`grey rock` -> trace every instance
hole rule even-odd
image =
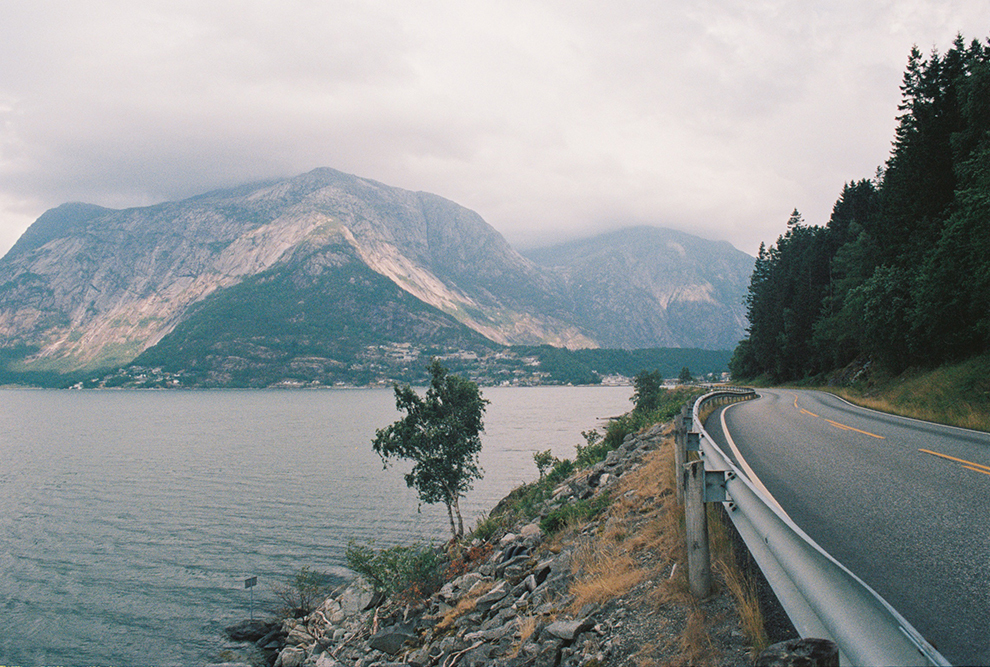
[[[592,628],[592,624],[586,619],[581,619],[577,620],[557,620],[546,628],[546,632],[567,642],[573,641],[576,636],[581,633]]]
[[[340,663],[325,653],[322,653],[316,658],[315,667],[339,667]]]
[[[479,640],[487,642],[494,642],[505,637],[513,635],[518,630],[518,623],[513,619],[498,626],[485,630],[481,630],[464,635],[464,640],[473,643]]]
[[[307,658],[307,651],[303,649],[295,647],[287,647],[279,654],[274,667],[302,667]]]
[[[518,540],[518,535],[511,533],[507,533],[500,539],[499,544],[501,547],[505,547],[509,545]]]
[[[501,582],[490,591],[476,600],[475,609],[482,613],[488,611],[494,604],[507,596],[509,591],[505,582]]]
[[[523,564],[514,564],[506,567],[503,572],[502,575],[505,579],[511,582],[516,582],[521,580],[528,571],[528,568]]]
[[[538,522],[533,522],[523,527],[520,531],[520,536],[525,540],[535,537],[542,536],[542,531]]]
[[[345,618],[353,616],[368,608],[376,598],[373,590],[363,582],[355,582],[346,588],[339,598],[339,602],[341,606],[341,611]]]
[[[254,642],[260,639],[272,631],[279,624],[256,620],[247,620],[240,623],[227,627],[225,631],[228,637],[233,641],[243,641]]]
[[[369,646],[375,649],[391,655],[394,655],[400,652],[405,642],[417,636],[412,626],[402,624],[398,624],[381,630],[370,638],[368,642]]]

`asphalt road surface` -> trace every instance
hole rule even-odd
[[[823,392],[759,389],[760,398],[725,408],[724,423],[740,455],[792,520],[825,549],[877,591],[954,665],[990,665],[990,434],[942,426],[861,409]],[[721,428],[722,410],[710,417],[705,427],[727,454],[732,454]]]

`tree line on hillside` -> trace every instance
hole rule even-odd
[[[765,376],[774,381],[801,379],[841,368],[857,359],[871,359],[894,374],[910,366],[935,366],[979,355],[990,349],[990,41],[965,43],[960,34],[943,56],[934,50],[926,59],[916,46],[911,51],[901,87],[902,99],[891,155],[875,177],[846,184],[825,227],[807,225],[796,209],[775,245],[760,247],[746,300],[749,322],[748,337],[737,346],[729,367],[736,378]]]

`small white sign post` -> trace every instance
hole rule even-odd
[[[253,622],[253,589],[257,584],[258,579],[257,576],[253,576],[244,580],[244,586],[246,589],[250,589],[251,597],[250,618]]]

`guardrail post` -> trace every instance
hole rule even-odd
[[[684,464],[681,475],[684,481],[685,507],[685,522],[686,532],[689,588],[695,597],[706,598],[711,593],[712,580],[707,515],[705,500],[705,465],[703,459]]]

